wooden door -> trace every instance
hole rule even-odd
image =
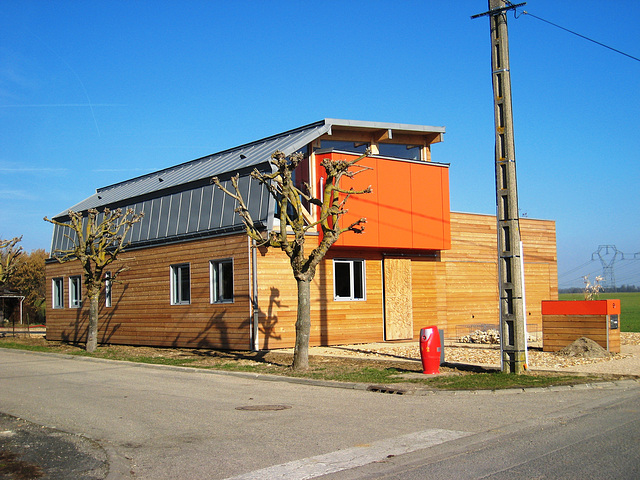
[[[413,339],[413,334],[412,279],[411,266],[411,260],[407,258],[393,258],[385,257],[384,262],[384,284],[385,306],[385,340],[392,340]]]

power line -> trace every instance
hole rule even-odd
[[[583,264],[563,273],[559,274],[559,277],[564,277],[572,274],[577,271],[578,271],[591,264],[595,263],[595,260],[592,259]]]
[[[541,21],[549,24],[565,31],[589,41],[613,51],[637,61],[640,62],[640,58],[631,55],[588,37],[554,23],[535,15],[530,13],[527,11],[523,11],[522,14],[528,15]]]

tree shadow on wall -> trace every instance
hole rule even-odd
[[[112,301],[112,306],[107,308],[105,302],[102,302],[99,309],[99,317],[100,321],[99,326],[99,332],[101,333],[100,342],[102,344],[109,344],[111,339],[122,326],[122,322],[114,323],[114,317],[120,307],[120,304],[126,292],[129,288],[129,283],[125,283],[120,294],[115,302]]]
[[[89,313],[87,309],[83,308],[85,299],[83,299],[83,303],[80,308],[74,308],[75,312],[75,319],[71,328],[72,332],[67,332],[66,328],[62,333],[61,336],[63,342],[75,345],[83,343],[86,343]]]
[[[278,299],[280,296],[280,290],[275,287],[270,287],[270,291],[269,304],[267,312],[263,312],[260,308],[258,311],[259,325],[259,334],[261,334],[263,339],[263,345],[262,349],[268,350],[269,346],[269,340],[272,339],[280,340],[282,336],[275,333],[276,326],[278,322],[278,316],[274,313],[275,308],[282,308],[283,306],[282,302]]]
[[[234,322],[230,324],[228,320],[228,312],[226,308],[211,315],[206,324],[196,335],[193,339],[188,341],[192,348],[205,349],[210,349],[209,351],[197,352],[197,354],[209,356],[227,356],[231,358],[250,358],[256,360],[262,359],[267,352],[270,339],[280,340],[282,335],[277,335],[275,331],[278,320],[275,310],[283,306],[280,300],[280,290],[272,286],[270,290],[269,306],[266,312],[261,309],[258,310],[259,326],[259,337],[263,346],[259,352],[248,352],[240,350],[234,350],[233,343],[234,332],[243,335],[251,328],[253,317],[247,317],[238,324]],[[172,340],[172,347],[177,348],[185,343],[180,341],[182,336],[180,332]],[[219,351],[224,349],[224,353]]]
[[[126,284],[115,303],[112,302],[112,307],[106,307],[104,303],[104,294],[99,298],[99,302],[98,327],[99,345],[109,344],[112,337],[122,327],[121,323],[114,323],[114,317],[126,292],[130,284]],[[83,297],[83,302],[80,308],[75,309],[75,319],[72,326],[72,332],[68,332],[64,330],[61,336],[63,342],[76,345],[86,343],[89,318],[90,299]]]

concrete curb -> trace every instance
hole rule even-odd
[[[633,375],[623,375],[603,374],[607,376],[618,377],[614,380],[574,385],[563,385],[547,387],[523,387],[493,390],[458,390],[454,391],[423,388],[405,384],[371,384],[325,380],[321,380],[255,373],[227,371],[193,367],[156,364],[71,355],[66,354],[20,350],[12,350],[30,354],[50,356],[76,361],[87,361],[114,365],[118,364],[131,367],[159,369],[189,373],[199,373],[213,375],[223,375],[255,380],[275,382],[282,382],[321,387],[337,388],[384,393],[389,394],[422,396],[435,395],[478,395],[499,394],[504,395],[530,393],[539,393],[547,391],[567,391],[594,388],[600,389],[631,388],[640,387],[640,377]],[[568,375],[585,376],[590,374],[583,372],[560,372],[553,370],[535,370],[540,372],[555,373],[563,373]],[[490,368],[495,370],[496,366]]]

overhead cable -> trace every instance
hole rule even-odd
[[[540,17],[530,13],[527,11],[523,11],[522,13],[530,16],[544,22],[577,36],[594,43],[611,50],[615,52],[640,62],[640,58],[631,55],[602,43],[578,33],[549,21]]]

